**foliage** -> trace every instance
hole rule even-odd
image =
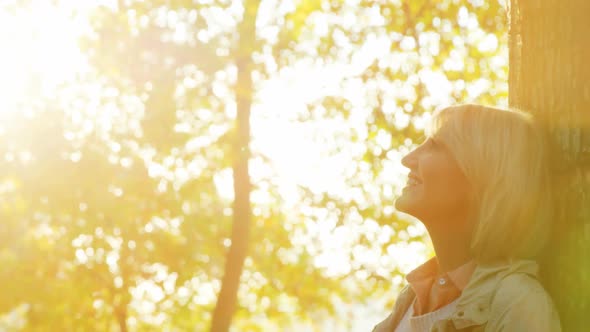
[[[0,252],[0,280],[6,290],[0,300],[0,311],[24,310],[27,330],[199,330],[207,327],[221,279],[231,223],[231,197],[222,190],[230,184],[236,95],[250,92],[254,99],[252,144],[253,226],[250,250],[239,293],[240,306],[233,326],[239,330],[279,329],[296,324],[314,325],[341,312],[336,303],[367,303],[386,296],[388,302],[380,313],[388,309],[400,284],[395,245],[425,239],[411,221],[395,214],[391,205],[401,181],[396,159],[423,135],[421,125],[433,108],[441,104],[472,100],[500,104],[506,103],[505,14],[498,3],[445,1],[296,1],[292,6],[280,1],[262,1],[258,14],[256,43],[252,48],[254,91],[236,91],[237,31],[244,9],[239,2],[221,1],[118,1],[118,6],[94,8],[89,19],[91,28],[80,43],[91,67],[84,75],[57,90],[54,96],[25,104],[27,111],[4,113],[0,144],[2,226]],[[302,181],[289,188],[265,140],[265,119],[314,129],[300,139],[322,147],[320,163],[338,159],[339,188]],[[327,70],[326,83],[296,102],[302,108],[266,109],[265,90],[303,68],[302,74]]]

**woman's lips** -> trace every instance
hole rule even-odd
[[[409,180],[405,187],[404,186],[403,190],[410,189],[412,189],[421,185],[421,183],[415,181],[411,181]]]

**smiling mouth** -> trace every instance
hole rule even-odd
[[[422,182],[418,177],[411,173],[408,176],[406,187],[413,187],[422,184]]]

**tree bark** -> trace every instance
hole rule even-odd
[[[590,0],[512,0],[510,7],[510,106],[533,112],[544,126],[550,138],[552,166],[555,177],[555,202],[557,210],[553,236],[541,258],[541,273],[543,281],[559,310],[563,331],[587,331],[590,324],[590,237],[590,28]]]
[[[210,332],[225,332],[229,330],[232,317],[236,309],[237,297],[241,275],[248,248],[251,219],[250,195],[251,187],[249,176],[248,163],[250,155],[249,145],[250,139],[250,111],[252,102],[253,90],[252,74],[253,66],[252,55],[255,47],[256,37],[255,25],[259,4],[258,0],[247,0],[244,4],[244,16],[238,28],[239,39],[236,54],[237,80],[235,92],[237,108],[236,133],[233,154],[234,159],[233,168],[234,196],[233,219],[231,242],[225,264],[225,269],[221,287],[213,314]]]
[[[115,310],[115,314],[119,328],[119,332],[126,332],[128,331],[127,324],[127,315],[126,308],[124,307],[120,307]]]

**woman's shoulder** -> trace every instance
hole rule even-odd
[[[503,331],[507,332],[526,331],[538,331],[543,332],[560,331],[558,315],[551,298],[538,279],[538,264],[531,260],[508,260],[478,265],[467,286],[463,291],[457,307],[457,313],[452,318],[457,326],[461,327],[486,324],[486,331]]]
[[[512,273],[502,278],[499,282],[492,300],[489,324],[491,331],[499,330],[506,331],[561,331],[558,313],[549,294],[538,279],[532,275],[524,273]]]
[[[505,276],[498,284],[495,297],[499,301],[506,302],[504,301],[512,302],[514,299],[531,294],[534,294],[539,297],[548,297],[549,295],[537,277],[529,274],[521,273],[516,273]]]

